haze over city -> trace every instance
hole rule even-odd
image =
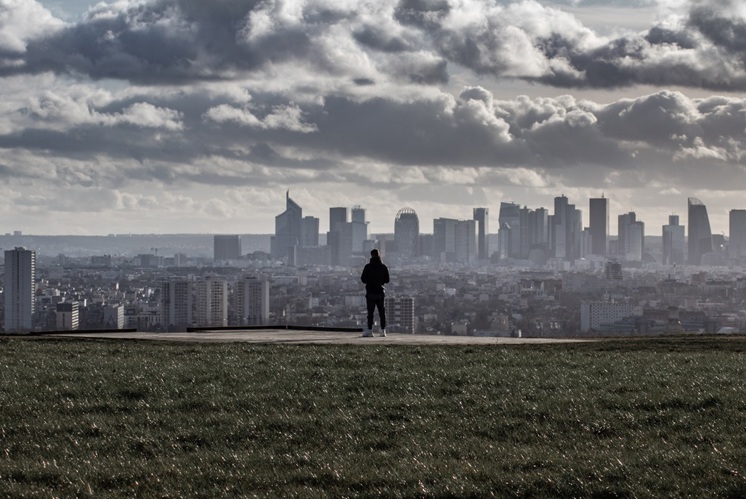
[[[685,216],[687,197],[696,197],[708,205],[713,234],[727,231],[729,209],[743,208],[745,101],[739,94],[746,84],[742,42],[746,11],[742,3],[674,0],[586,1],[419,1],[343,2],[326,0],[197,2],[173,0],[101,2],[10,0],[0,4],[0,78],[3,87],[0,120],[0,223],[7,229],[39,234],[178,233],[271,233],[288,188],[306,213],[323,219],[329,206],[364,206],[373,232],[391,232],[397,210],[410,205],[424,222],[439,217],[469,218],[473,206],[486,206],[496,213],[501,201],[550,208],[554,197],[563,193],[585,211],[584,200],[606,195],[612,215],[634,211],[652,228],[666,224],[670,213]]]

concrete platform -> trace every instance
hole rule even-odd
[[[218,343],[233,342],[263,344],[338,344],[369,345],[492,345],[570,343],[592,341],[584,339],[563,339],[451,336],[438,335],[389,333],[387,337],[363,337],[361,332],[340,332],[272,329],[241,331],[213,331],[165,333],[131,332],[86,332],[43,335],[47,337],[81,338],[98,339],[166,341],[205,343]]]

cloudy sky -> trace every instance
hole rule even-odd
[[[686,198],[693,195],[707,204],[714,232],[727,232],[728,209],[746,207],[746,11],[743,1],[715,0],[214,0],[118,0],[93,4],[84,0],[0,0],[0,232],[71,234],[146,233],[265,233],[274,231],[274,216],[284,210],[285,191],[328,230],[328,207],[360,205],[367,209],[372,232],[392,232],[395,213],[405,205],[416,209],[423,231],[431,232],[433,217],[471,218],[472,207],[489,206],[495,232],[500,201],[552,208],[554,196],[564,194],[587,214],[588,198],[605,194],[611,201],[613,234],[618,214],[635,210],[651,235],[675,212],[686,223]]]

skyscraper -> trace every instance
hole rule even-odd
[[[351,211],[351,219],[350,223],[351,227],[351,254],[362,253],[364,243],[368,238],[368,223],[366,220],[366,210],[359,206],[354,206]]]
[[[742,209],[734,209],[729,211],[729,258],[740,260],[746,257],[746,210]]]
[[[498,233],[498,244],[500,248],[501,258],[521,258],[521,225],[520,206],[515,203],[501,202],[498,217],[499,228]]]
[[[484,260],[490,258],[488,237],[489,233],[489,208],[473,208],[473,218],[477,224],[476,231],[477,229],[477,258],[480,260]]]
[[[568,198],[563,195],[554,199],[554,209],[552,233],[553,239],[551,242],[555,258],[571,261],[579,258],[580,254],[582,231],[582,210],[576,209],[576,205],[568,203]]]
[[[635,212],[630,212],[618,216],[618,234],[617,253],[624,259],[628,261],[641,261],[644,250],[644,223],[637,220]]]
[[[685,227],[679,224],[679,216],[675,215],[669,215],[669,224],[662,226],[662,233],[663,255],[662,263],[666,265],[682,265],[684,262],[685,238]]]
[[[319,247],[319,230],[320,222],[319,218],[311,216],[302,217],[301,228],[301,246],[306,247]]]
[[[404,207],[398,211],[395,219],[394,230],[394,239],[399,253],[402,257],[409,258],[418,256],[419,236],[419,222],[417,214],[412,208]]]
[[[5,250],[5,276],[4,299],[5,305],[4,328],[6,332],[27,332],[33,330],[33,317],[35,309],[35,286],[36,252],[17,246],[14,250]]]
[[[253,277],[246,277],[237,281],[235,291],[235,302],[237,319],[240,325],[265,325],[269,323],[270,291],[269,281]]]
[[[294,249],[301,245],[302,208],[289,197],[289,190],[286,194],[286,210],[275,218],[275,234],[271,241],[271,253],[273,258],[278,259],[288,258],[293,255]]]
[[[712,237],[711,230],[706,206],[698,199],[691,197],[688,200],[688,264],[693,265],[701,265],[703,255],[713,252]]]
[[[605,257],[608,255],[609,221],[610,217],[609,212],[609,199],[602,196],[601,198],[591,198],[589,202],[589,226],[591,242],[591,254]]]
[[[214,235],[214,261],[220,261],[235,260],[241,258],[241,243],[240,236],[236,235]]]
[[[344,207],[333,207],[329,209],[329,231],[327,234],[327,244],[330,249],[331,264],[337,266],[346,264],[351,250],[351,234],[345,234],[345,228],[348,223],[348,208]],[[345,243],[348,238],[350,245],[349,251],[346,251]]]

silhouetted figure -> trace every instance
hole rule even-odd
[[[361,276],[361,280],[366,286],[367,322],[367,328],[362,336],[368,337],[373,336],[372,330],[374,322],[374,312],[376,308],[378,309],[380,325],[380,336],[386,336],[386,321],[384,301],[385,297],[384,285],[389,283],[389,274],[387,266],[383,264],[377,249],[372,249],[370,253],[371,257],[369,263],[365,265]]]

